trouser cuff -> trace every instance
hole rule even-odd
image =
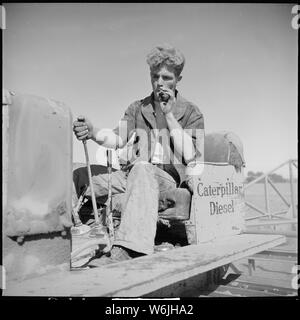
[[[122,246],[128,249],[141,253],[148,255],[149,254],[153,254],[154,252],[154,247],[148,248],[141,247],[141,246],[136,244],[129,241],[123,240],[116,240],[113,245]]]

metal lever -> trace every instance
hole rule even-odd
[[[99,235],[103,236],[103,229],[101,223],[100,225],[100,220],[98,214],[96,200],[92,181],[92,177],[90,163],[88,151],[87,146],[87,142],[85,138],[82,142],[83,142],[85,155],[86,161],[86,165],[88,173],[89,184],[91,192],[91,197],[92,201],[93,211],[95,219],[95,226],[94,226],[92,231],[91,232],[91,236],[95,236]],[[80,121],[84,122],[84,118],[78,118],[78,121]]]
[[[112,151],[113,150],[109,149],[107,151],[107,158],[108,178],[108,194],[107,213],[107,223],[109,232],[110,246],[111,247],[113,243],[114,239],[114,230],[112,214],[112,183],[111,179],[112,169]]]

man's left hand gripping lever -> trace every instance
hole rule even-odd
[[[109,245],[109,239],[106,231],[100,221],[98,213],[95,195],[92,181],[92,177],[87,145],[87,139],[91,138],[93,128],[90,122],[80,115],[73,125],[73,130],[78,140],[83,142],[89,181],[89,186],[92,202],[95,221],[92,228],[89,226],[82,223],[79,216],[79,211],[83,203],[87,189],[82,193],[78,200],[78,203],[72,211],[75,225],[71,229],[72,239],[71,266],[73,270],[77,269],[81,269],[86,266],[91,259],[98,253],[102,251]]]

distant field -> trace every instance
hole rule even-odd
[[[259,208],[265,211],[265,196],[264,184],[262,183],[259,184],[257,183],[245,189],[245,197],[246,201],[250,202]],[[272,187],[271,185],[268,185],[269,200],[270,212],[276,212],[284,210],[288,207],[286,205]],[[291,198],[290,183],[276,183],[275,185],[289,203],[291,202]],[[246,217],[255,215],[260,214],[255,211],[247,207]],[[297,202],[297,183],[294,183],[295,198]]]

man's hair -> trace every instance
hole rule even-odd
[[[185,58],[183,54],[177,49],[168,44],[165,44],[157,46],[147,55],[147,62],[149,65],[151,70],[159,68],[164,65],[173,68],[176,75],[176,77],[180,75],[183,69],[185,62]]]

